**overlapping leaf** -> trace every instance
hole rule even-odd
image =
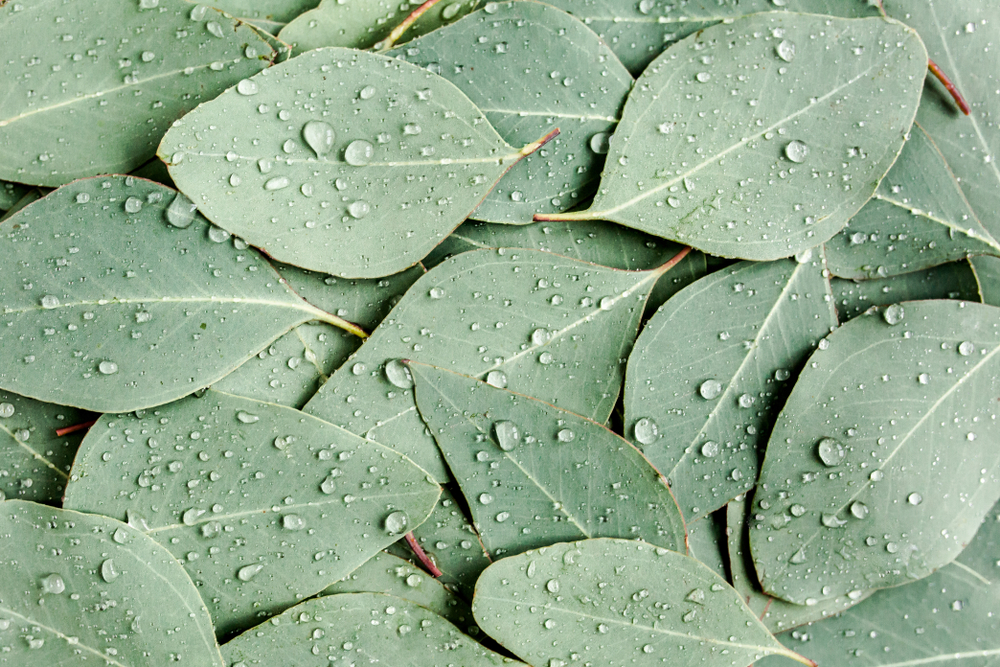
[[[983,256],[972,258],[968,261],[972,267],[983,303],[1000,307],[1000,258]]]
[[[900,151],[915,114],[925,70],[926,51],[916,33],[901,24],[881,19],[852,20],[787,13],[754,15],[705,29],[666,50],[638,79],[612,139],[599,190],[590,209],[582,212],[539,216],[535,219],[608,219],[718,255],[757,260],[784,258],[830,239],[866,203]],[[871,99],[884,96],[894,104],[874,108]]]
[[[206,4],[275,35],[288,23],[305,12],[314,8],[319,4],[319,0],[212,0]]]
[[[6,211],[14,206],[17,202],[28,190],[28,186],[16,183],[0,181],[0,211]]]
[[[798,605],[906,583],[925,577],[954,559],[973,535],[983,517],[1000,496],[1000,451],[993,444],[998,434],[994,417],[1000,388],[1000,308],[965,302],[925,301],[892,306],[852,320],[828,337],[829,346],[812,355],[776,422],[768,446],[754,503],[750,542],[755,568],[764,591]]]
[[[140,415],[104,415],[82,443],[66,493],[64,506],[125,519],[172,551],[199,586],[221,637],[249,628],[259,616],[273,614],[341,579],[429,515],[440,491],[424,472],[403,456],[298,411],[210,390],[202,398],[191,397]]]
[[[724,512],[717,512],[696,521],[686,524],[689,555],[704,564],[723,579],[728,579],[727,527]]]

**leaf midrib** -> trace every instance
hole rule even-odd
[[[493,163],[500,166],[510,162],[515,162],[526,156],[519,151],[500,156],[489,156],[474,158],[445,158],[432,160],[376,162],[372,161],[359,165],[354,165],[342,160],[333,160],[315,157],[299,158],[278,158],[279,162],[285,165],[296,165],[301,164],[311,167],[319,165],[335,166],[347,170],[361,170],[367,168],[385,168],[431,166],[446,166],[470,164],[488,164]],[[255,157],[251,156],[216,153],[212,153],[201,151],[181,151],[186,154],[200,157],[219,158],[256,162],[261,159],[274,159],[272,155]]]
[[[26,443],[20,439],[9,429],[4,425],[0,423],[0,431],[4,432],[22,448],[28,452],[32,457],[42,463],[56,473],[65,480],[69,480],[69,475],[65,472],[61,470],[51,462],[46,459],[38,452],[33,449]]]

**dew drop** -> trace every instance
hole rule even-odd
[[[290,184],[290,179],[283,176],[271,178],[264,183],[264,189],[268,191],[276,191],[288,187]]]
[[[560,442],[567,443],[573,441],[575,438],[575,434],[572,430],[568,429],[560,429],[557,434],[557,440]]]
[[[195,211],[197,207],[188,197],[179,192],[165,210],[164,215],[167,222],[171,225],[178,228],[185,228],[191,225],[194,219]]]
[[[124,208],[127,213],[134,214],[140,212],[142,208],[143,204],[142,200],[135,197],[130,197],[126,199],[124,204]]]
[[[479,502],[484,505],[487,505],[493,502],[494,498],[491,494],[487,493],[481,493],[478,498]]]
[[[305,142],[314,152],[320,158],[332,150],[336,136],[335,130],[328,123],[314,120],[306,123],[302,129],[302,137]]]
[[[868,516],[869,510],[866,504],[859,501],[854,501],[850,507],[850,511],[853,516],[858,519],[864,519]]]
[[[520,439],[520,435],[518,427],[513,422],[505,420],[493,422],[493,427],[494,435],[499,446],[504,451],[511,451],[516,447]]]
[[[370,142],[363,140],[356,140],[349,143],[344,152],[344,159],[349,165],[356,166],[362,166],[368,164],[374,154],[374,147]]]
[[[828,467],[835,467],[841,464],[844,460],[846,456],[846,449],[836,440],[832,438],[823,438],[817,444],[817,454],[824,465]]]
[[[776,47],[775,49],[777,56],[786,62],[790,62],[794,60],[796,53],[796,45],[792,42],[788,40],[782,40]]]
[[[106,583],[110,583],[119,577],[120,573],[118,572],[112,559],[107,559],[101,564],[100,573],[101,577]]]
[[[237,412],[237,418],[241,423],[248,424],[254,423],[259,421],[259,416],[242,410]]]
[[[591,136],[589,142],[589,146],[592,152],[599,155],[606,154],[609,149],[610,134],[606,132],[598,132]]]
[[[786,145],[784,149],[784,153],[787,159],[795,163],[804,163],[809,153],[809,148],[804,142],[797,140],[793,140]]]
[[[502,389],[506,388],[508,380],[504,372],[499,370],[492,370],[487,373],[486,379],[486,383],[494,387]]]
[[[190,508],[183,513],[182,517],[182,521],[185,525],[190,526],[196,525],[200,517],[206,514],[207,510],[198,508]]]
[[[250,581],[265,568],[264,564],[260,563],[250,564],[239,569],[237,573],[237,578],[241,581],[246,582]]]
[[[59,298],[53,295],[44,295],[40,301],[42,308],[47,309],[53,309],[59,307],[60,303]]]
[[[399,388],[406,389],[412,388],[414,384],[409,368],[400,359],[393,359],[386,362],[384,367],[384,371],[386,378],[390,383]]]
[[[254,81],[250,79],[244,79],[237,83],[236,89],[238,93],[245,96],[251,96],[257,94],[259,90],[258,84]]]
[[[350,216],[356,219],[361,219],[367,216],[370,212],[371,208],[367,201],[357,200],[348,205],[347,209]]]
[[[114,374],[118,372],[118,366],[115,362],[106,360],[99,363],[98,369],[101,374],[108,375]]]
[[[915,506],[919,505],[923,501],[921,494],[917,493],[918,492],[913,492],[907,496],[907,501],[910,505]]]
[[[303,529],[305,526],[305,521],[301,516],[293,514],[287,514],[282,517],[282,527],[287,530],[297,531]]]
[[[898,304],[894,304],[887,307],[883,312],[883,318],[886,323],[890,325],[895,325],[904,320],[905,312],[902,306]]]
[[[700,450],[701,454],[707,458],[711,458],[717,456],[720,450],[720,448],[717,442],[709,440],[703,444]]]
[[[719,381],[712,379],[702,382],[698,389],[698,391],[701,397],[707,400],[711,400],[716,398],[722,393],[722,385]]]
[[[975,346],[972,342],[966,341],[959,344],[958,349],[959,354],[963,356],[970,356],[975,350]]]
[[[822,514],[821,520],[823,525],[829,528],[839,528],[844,526],[847,522],[838,518],[835,514]]]
[[[658,434],[658,428],[655,422],[649,418],[640,418],[633,427],[634,436],[636,441],[643,445],[649,445],[656,441]]]
[[[5,402],[0,404],[0,418],[8,418],[14,415],[15,411],[14,405]]]
[[[232,235],[230,232],[214,225],[210,225],[207,231],[207,235],[210,240],[215,243],[222,243],[230,239]]]
[[[793,504],[789,509],[790,513],[795,517],[801,517],[806,513],[806,509],[803,505],[799,504]]]
[[[384,521],[384,528],[387,533],[391,535],[397,535],[402,534],[406,531],[408,524],[408,517],[403,511],[397,511],[389,514]]]
[[[374,86],[369,85],[362,88],[359,92],[359,98],[363,100],[368,100],[372,98],[376,94],[376,90]]]
[[[442,299],[445,295],[445,291],[441,287],[435,286],[429,290],[428,294],[431,299]]]
[[[403,126],[403,135],[416,135],[421,133],[422,129],[418,124],[412,123],[408,123]]]
[[[57,595],[63,593],[66,589],[65,583],[62,577],[58,574],[53,573],[45,576],[41,580],[41,586],[43,593]]]

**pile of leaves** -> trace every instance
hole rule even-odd
[[[0,393],[0,665],[229,666],[269,665],[704,665],[992,665],[1000,655],[1000,261],[1000,5],[984,0],[576,0],[402,4],[372,0],[219,0],[210,7],[177,0],[12,0],[0,4]]]

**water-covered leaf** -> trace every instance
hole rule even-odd
[[[479,627],[516,655],[533,665],[571,665],[575,660],[612,667],[669,664],[697,664],[706,667],[745,665],[768,654],[796,655],[781,646],[746,607],[736,592],[721,578],[695,559],[638,541],[601,539],[562,543],[498,561],[486,569],[477,585],[473,608]]]
[[[9,2],[0,6],[0,62],[4,63],[5,94],[0,101],[0,179],[55,187],[83,176],[130,171],[150,158],[169,123],[233,84],[268,67],[274,51],[252,29],[216,11],[198,8],[180,0],[154,0],[111,2],[100,0],[35,0],[31,2]]]
[[[829,346],[811,355],[772,431],[756,492],[750,541],[755,568],[765,592],[797,604],[903,584],[924,577],[953,560],[973,535],[983,517],[1000,496],[1000,451],[994,444],[998,436],[996,414],[1000,392],[1000,308],[952,300],[898,303],[850,321],[828,337]]]
[[[85,179],[63,187],[4,221],[0,238],[0,301],[4,305],[0,317],[0,387],[42,400],[103,412],[133,410],[172,401],[218,380],[293,326],[315,319],[346,326],[344,321],[305,302],[289,289],[258,253],[201,218],[184,195],[146,180],[115,176]]]
[[[221,637],[242,630],[341,579],[428,516],[440,492],[427,473],[397,453],[293,409],[208,390],[201,398],[191,397],[136,415],[104,415],[86,436],[77,457],[66,492],[65,507],[126,519],[168,548],[180,560],[201,589]]]
[[[415,409],[410,378],[397,360],[408,358],[450,369],[535,397],[603,423],[610,415],[620,390],[624,357],[633,343],[648,291],[671,264],[646,272],[619,271],[539,251],[518,249],[470,251],[443,262],[418,280],[359,350],[337,371],[303,410],[405,453],[439,480],[448,478],[437,447]]]
[[[981,224],[962,191],[959,183],[933,141],[917,122],[894,166],[882,181],[874,196],[826,246],[829,268],[835,275],[852,279],[880,278],[925,269],[972,255],[1000,255],[1000,245]]]
[[[758,14],[706,29],[667,49],[638,79],[611,141],[600,188],[590,209],[581,212],[540,216],[536,219],[608,219],[721,256],[766,260],[789,256],[828,240],[868,201],[901,149],[916,112],[926,68],[926,52],[917,34],[903,25],[878,18],[850,20],[789,13]],[[873,98],[893,100],[893,104],[873,105]]]
[[[135,529],[106,517],[84,514],[17,500],[0,503],[0,558],[5,574],[0,580],[0,625],[5,633],[3,663],[20,667],[51,667],[55,665],[88,664],[128,667],[171,664],[183,655],[184,664],[194,667],[223,667],[223,661],[212,631],[212,622],[199,593],[183,569],[167,550]]]
[[[610,137],[634,80],[603,41],[582,22],[551,6],[528,0],[489,5],[448,27],[438,30],[387,53],[440,74],[461,89],[480,109],[504,140],[515,147],[527,144],[559,127],[561,134],[541,150],[514,166],[471,215],[477,220],[523,224],[531,222],[535,213],[565,211],[595,190]]]
[[[394,274],[415,264],[466,218],[504,173],[533,149],[514,149],[500,137],[478,109],[450,81],[401,60],[333,46],[296,57],[244,81],[175,123],[162,141],[158,153],[168,164],[172,179],[211,221],[261,248],[277,260],[309,269],[352,278],[372,278]],[[336,86],[322,103],[313,100],[315,89],[332,84]]]
[[[633,538],[678,551],[686,551],[684,520],[664,479],[632,445],[600,424],[532,398],[491,386],[485,382],[435,367],[411,362],[407,366],[414,381],[417,408],[439,447],[470,508],[474,523],[489,553],[498,558],[556,542],[601,537]]]
[[[820,252],[810,252],[808,257],[764,263],[741,263],[708,275],[674,295],[646,324],[627,362],[624,405],[626,435],[668,479],[683,513],[690,519],[706,515],[755,485],[760,455],[774,417],[788,391],[791,377],[811,350],[837,323]]]
[[[321,654],[323,664],[376,664],[434,667],[445,664],[466,667],[479,667],[520,664],[482,647],[442,617],[423,607],[401,598],[375,593],[354,593],[319,597],[297,605],[273,620],[235,638],[221,647],[227,665],[318,665],[316,656]]]
[[[314,8],[319,4],[319,0],[210,0],[199,4],[208,5],[268,32],[272,35],[276,35],[287,24],[303,13]]]

